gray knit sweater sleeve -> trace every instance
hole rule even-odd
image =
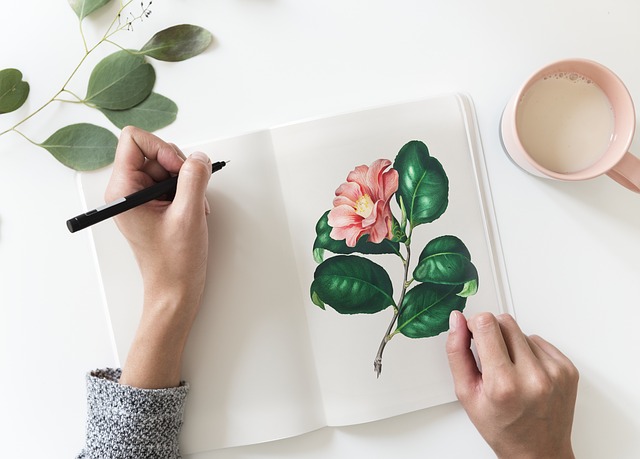
[[[179,387],[163,389],[142,389],[119,384],[120,370],[108,368],[94,371],[87,375],[87,391],[88,411],[86,441],[85,447],[77,459],[171,459],[180,458],[178,438],[182,423],[183,410],[189,386],[183,382]]]

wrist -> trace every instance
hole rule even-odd
[[[180,383],[180,376],[183,351],[200,303],[201,295],[189,291],[183,292],[173,289],[165,293],[159,290],[146,291],[143,310],[139,325],[124,366],[120,383],[136,387],[152,389],[156,388],[177,387]]]
[[[531,451],[533,450],[517,452],[512,451],[502,452],[495,451],[498,459],[571,459],[576,459],[570,443],[567,447],[552,450],[547,452],[541,451]]]

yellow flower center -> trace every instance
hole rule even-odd
[[[354,207],[356,213],[364,218],[367,218],[371,214],[373,210],[374,204],[372,200],[368,194],[366,194],[359,197],[355,204],[355,209]]]

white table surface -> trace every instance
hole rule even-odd
[[[516,313],[522,329],[549,339],[572,358],[582,373],[574,429],[574,447],[579,458],[640,458],[639,319],[640,197],[604,178],[578,184],[553,182],[529,176],[515,167],[502,151],[497,128],[503,106],[524,78],[547,62],[568,57],[586,57],[607,65],[624,80],[633,96],[640,100],[640,3],[633,0],[594,1],[422,0],[185,0],[153,3],[151,17],[116,41],[138,48],[156,31],[173,24],[192,23],[207,27],[216,36],[216,46],[197,58],[178,64],[154,64],[158,74],[156,90],[174,100],[181,109],[177,121],[157,134],[175,144],[189,144],[312,117],[454,91],[468,92],[475,102]],[[75,174],[14,133],[0,137],[0,418],[2,458],[72,458],[81,448],[84,436],[86,371],[114,364],[115,359],[87,233],[69,234],[63,222],[82,209]],[[376,457],[487,458],[494,457],[456,402],[380,422],[343,428],[327,428],[292,439],[219,451],[190,458],[327,458]],[[22,70],[32,89],[27,105],[14,114],[0,116],[0,132],[22,118],[57,91],[82,55],[76,16],[64,0],[4,4],[0,34],[0,68],[14,67]],[[84,107],[55,105],[24,125],[24,132],[41,142],[60,126],[89,120],[107,126],[101,116]],[[114,9],[87,20],[85,28],[90,39],[103,29]],[[83,95],[90,63],[71,86]],[[631,149],[640,152],[637,140]]]

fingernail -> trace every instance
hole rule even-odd
[[[455,332],[458,326],[459,320],[459,311],[455,310],[451,312],[449,319],[449,331],[451,332]]]
[[[210,158],[204,153],[199,151],[191,154],[190,157],[197,160],[207,164],[210,164],[211,162]]]

